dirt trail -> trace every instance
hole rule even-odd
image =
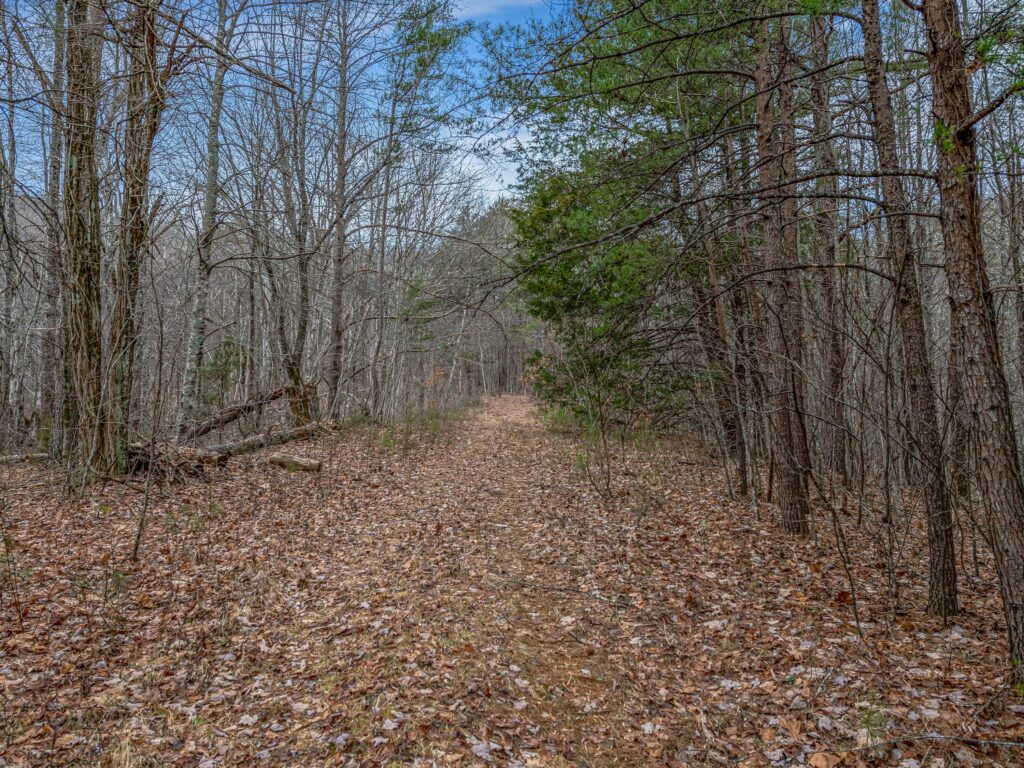
[[[987,582],[965,579],[970,614],[949,628],[922,617],[923,581],[906,574],[907,615],[887,626],[883,584],[869,546],[855,558],[865,642],[856,636],[847,584],[829,537],[792,543],[724,494],[719,469],[689,462],[671,446],[617,453],[614,502],[605,502],[579,470],[579,440],[549,431],[529,398],[492,398],[448,429],[357,429],[288,448],[326,462],[319,476],[270,468],[256,455],[202,480],[159,487],[154,497],[141,565],[126,562],[141,498],[136,489],[108,487],[79,502],[62,501],[46,488],[56,477],[24,466],[1,476],[12,555],[0,603],[0,765],[220,766],[407,765],[589,766],[787,764],[793,759],[897,761],[958,752],[1001,761],[1002,750],[961,742],[883,744],[881,758],[863,746],[888,738],[928,732],[1009,740],[1022,729],[1013,700],[991,699],[999,681],[1001,645],[995,596]]]

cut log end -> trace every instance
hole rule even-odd
[[[322,465],[321,461],[286,455],[273,455],[268,458],[269,463],[279,466],[289,471],[320,472]]]

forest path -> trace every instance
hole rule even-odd
[[[1001,640],[995,594],[981,585],[965,599],[976,615],[946,629],[916,611],[886,627],[883,582],[870,551],[854,556],[866,643],[857,638],[845,577],[829,538],[790,542],[725,494],[721,470],[671,445],[616,448],[613,501],[604,501],[579,469],[580,437],[551,432],[528,397],[492,398],[454,424],[352,429],[287,448],[325,462],[320,474],[287,473],[252,455],[201,479],[155,487],[141,564],[127,562],[142,496],[134,489],[109,486],[78,502],[54,495],[55,477],[25,466],[4,475],[5,527],[17,562],[0,601],[0,765],[203,766],[593,766],[781,764],[802,753],[826,765],[863,736],[866,705],[873,728],[888,736],[925,731],[983,734],[974,715],[999,681]],[[915,566],[904,585],[907,603],[924,605],[922,570]],[[930,743],[900,747],[907,757],[937,749]],[[1001,703],[985,714],[998,719]]]

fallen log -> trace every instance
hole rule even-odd
[[[188,442],[231,423],[245,415],[266,405],[284,396],[287,392],[287,388],[281,387],[271,392],[264,394],[258,394],[246,401],[223,409],[208,419],[194,425],[185,432],[184,440]]]
[[[268,462],[281,467],[289,471],[319,472],[322,466],[321,461],[286,455],[274,455],[268,458]]]
[[[221,456],[228,457],[250,453],[260,449],[314,436],[320,432],[322,428],[320,424],[310,424],[288,430],[260,435],[233,442],[226,443],[206,448],[207,452]]]
[[[163,444],[151,446],[146,444],[134,443],[129,446],[127,454],[127,473],[133,474],[151,471],[164,477],[189,476],[199,476],[207,466],[223,466],[227,461],[227,457],[212,453],[204,449]]]
[[[0,456],[0,465],[20,463],[26,461],[42,461],[47,459],[48,455],[45,453],[28,453],[26,454],[19,454],[3,456]]]
[[[250,453],[265,447],[280,445],[295,440],[311,437],[319,433],[322,428],[320,424],[310,424],[293,429],[259,435],[244,439],[203,448],[162,444],[151,446],[139,443],[131,444],[128,453],[128,473],[137,473],[151,471],[170,477],[186,475],[193,476],[202,474],[204,468],[212,466],[220,467],[225,465],[229,457]]]

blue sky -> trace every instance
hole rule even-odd
[[[455,14],[457,18],[485,25],[515,24],[538,18],[543,19],[550,18],[552,0],[462,0],[460,9]],[[485,161],[478,157],[467,159],[467,167],[480,174],[481,191],[486,199],[493,200],[505,194],[517,180],[515,164],[500,156]],[[529,144],[529,134],[523,128],[514,134],[517,139],[525,144]],[[509,142],[514,137],[509,136]]]
[[[515,22],[536,15],[546,15],[546,8],[544,0],[465,0],[462,4],[462,10],[457,14],[462,18],[495,23]]]

